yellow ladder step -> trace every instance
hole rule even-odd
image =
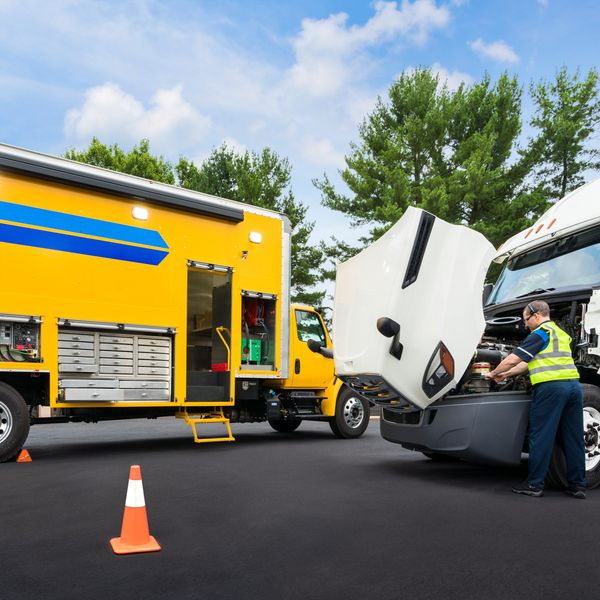
[[[230,420],[225,417],[222,410],[200,413],[194,413],[190,414],[187,410],[176,413],[176,418],[183,418],[188,425],[192,428],[195,443],[222,442],[231,441],[235,441],[230,425]],[[225,425],[227,430],[227,436],[223,437],[200,437],[198,430],[198,425],[210,423],[221,423]]]

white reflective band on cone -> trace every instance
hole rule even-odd
[[[129,480],[126,499],[125,504],[126,507],[134,508],[141,507],[145,507],[145,501],[143,489],[143,485],[141,480]]]

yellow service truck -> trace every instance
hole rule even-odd
[[[328,421],[337,437],[360,437],[368,424],[370,405],[335,378],[329,336],[319,313],[314,308],[290,304],[290,227],[285,215],[260,208],[0,144],[0,442],[0,461],[13,460],[25,443],[31,424],[167,416],[179,417],[192,427],[195,441],[233,440],[229,422],[268,421],[276,431],[291,432],[305,419]],[[208,423],[220,423],[219,436],[206,437]]]

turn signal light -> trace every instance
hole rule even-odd
[[[447,374],[453,377],[454,373],[454,361],[452,356],[449,351],[442,342],[440,345],[440,359],[443,366]]]
[[[453,380],[454,374],[454,360],[450,352],[443,342],[440,342],[434,351],[425,371],[422,384],[422,388],[426,395],[430,398],[434,396],[449,384]]]

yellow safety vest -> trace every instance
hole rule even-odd
[[[579,379],[579,374],[573,360],[570,344],[571,344],[571,337],[551,320],[540,325],[535,331],[542,329],[548,333],[549,337],[549,342],[547,346],[537,354],[534,357],[528,364],[531,381],[533,385],[544,382],[562,380]]]

